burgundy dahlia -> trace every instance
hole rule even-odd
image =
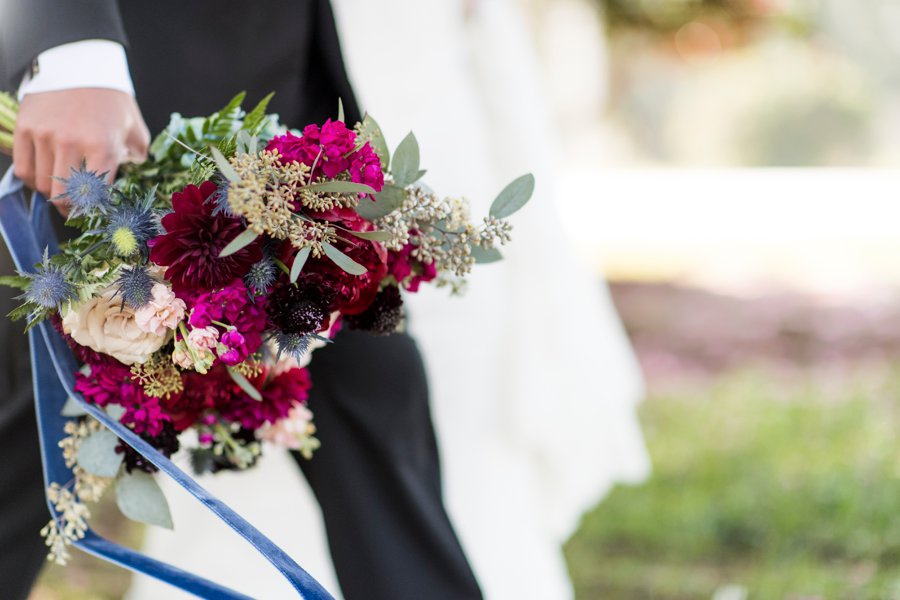
[[[168,267],[164,276],[172,283],[175,292],[180,295],[184,292],[215,289],[226,285],[237,278],[243,277],[262,257],[261,244],[257,241],[227,257],[219,257],[221,250],[245,229],[240,220],[220,213],[214,214],[215,204],[208,199],[217,191],[214,183],[207,181],[198,186],[190,185],[172,196],[173,211],[162,218],[162,224],[166,233],[150,240],[150,258],[154,263]]]

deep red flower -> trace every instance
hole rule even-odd
[[[292,368],[274,377],[261,388],[262,401],[257,401],[242,393],[231,398],[229,402],[218,407],[220,414],[229,421],[239,424],[246,429],[255,430],[267,423],[272,424],[286,417],[292,407],[306,402],[311,386],[311,381],[308,371],[303,368]],[[258,381],[254,384],[259,385]]]
[[[375,242],[347,236],[347,240],[339,240],[334,243],[337,248],[367,269],[366,273],[358,276],[346,272],[327,257],[310,258],[305,267],[301,278],[310,278],[317,281],[319,285],[330,287],[334,292],[334,302],[330,310],[339,310],[346,314],[359,314],[367,308],[378,293],[381,282],[387,274],[387,253],[383,246]]]
[[[221,214],[213,214],[214,203],[206,200],[217,190],[214,183],[207,181],[198,186],[190,185],[172,196],[173,211],[162,218],[162,224],[166,233],[149,241],[151,260],[157,264],[168,267],[164,276],[171,282],[176,294],[219,288],[246,274],[252,265],[262,258],[261,243],[257,241],[227,257],[219,257],[221,250],[246,228],[239,219]]]
[[[390,251],[388,259],[389,272],[406,291],[417,292],[421,283],[428,283],[437,277],[437,270],[434,263],[423,263],[413,258],[411,254],[415,247],[411,244],[407,244],[399,251]]]

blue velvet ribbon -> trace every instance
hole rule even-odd
[[[68,419],[60,413],[68,398],[73,398],[83,409],[180,485],[238,533],[271,562],[291,584],[302,598],[308,600],[331,600],[332,596],[281,549],[228,506],[210,494],[193,479],[147,442],[95,405],[87,403],[74,389],[74,378],[78,365],[62,337],[46,321],[29,330],[30,350],[35,404],[45,485],[55,482],[64,487],[74,479],[73,473],[65,464],[58,442],[66,436],[63,429]],[[34,192],[30,208],[22,185],[10,169],[0,182],[0,229],[17,269],[30,273],[41,260],[45,247],[52,253],[58,251],[58,243],[51,224],[48,203],[40,194]],[[89,529],[84,538],[74,544],[79,549],[133,571],[154,577],[201,598],[246,600],[250,597],[101,537]],[[59,516],[48,499],[49,512],[55,519]]]

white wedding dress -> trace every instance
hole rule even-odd
[[[643,390],[637,365],[605,288],[576,259],[563,237],[553,203],[554,140],[548,113],[541,104],[536,65],[524,23],[512,0],[483,0],[466,20],[462,0],[333,0],[348,69],[362,105],[378,120],[393,148],[411,128],[417,134],[428,184],[443,194],[468,196],[473,202],[473,217],[480,218],[503,185],[521,173],[533,171],[538,181],[534,200],[514,218],[513,240],[502,263],[477,268],[465,297],[451,299],[445,290],[426,289],[408,297],[411,329],[421,345],[429,373],[434,418],[442,454],[447,508],[488,600],[567,599],[573,594],[560,548],[581,517],[616,482],[642,480],[650,469],[635,412]],[[275,540],[329,589],[338,592],[318,509],[299,471],[283,453],[272,450],[252,472],[205,477],[201,482]],[[145,546],[149,553],[263,599],[295,597],[272,569],[198,504],[168,485],[177,533],[151,529]],[[134,600],[176,597],[169,587],[138,577],[128,597]]]

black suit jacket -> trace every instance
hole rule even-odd
[[[10,87],[14,89],[40,52],[59,45],[85,39],[108,39],[125,44],[138,102],[153,135],[164,127],[171,112],[193,115],[207,114],[224,105],[234,93],[246,89],[250,103],[275,90],[272,107],[287,124],[297,127],[335,115],[338,97],[343,100],[348,119],[359,119],[359,112],[345,72],[331,9],[327,0],[109,0],[0,0],[0,54],[5,62]]]

